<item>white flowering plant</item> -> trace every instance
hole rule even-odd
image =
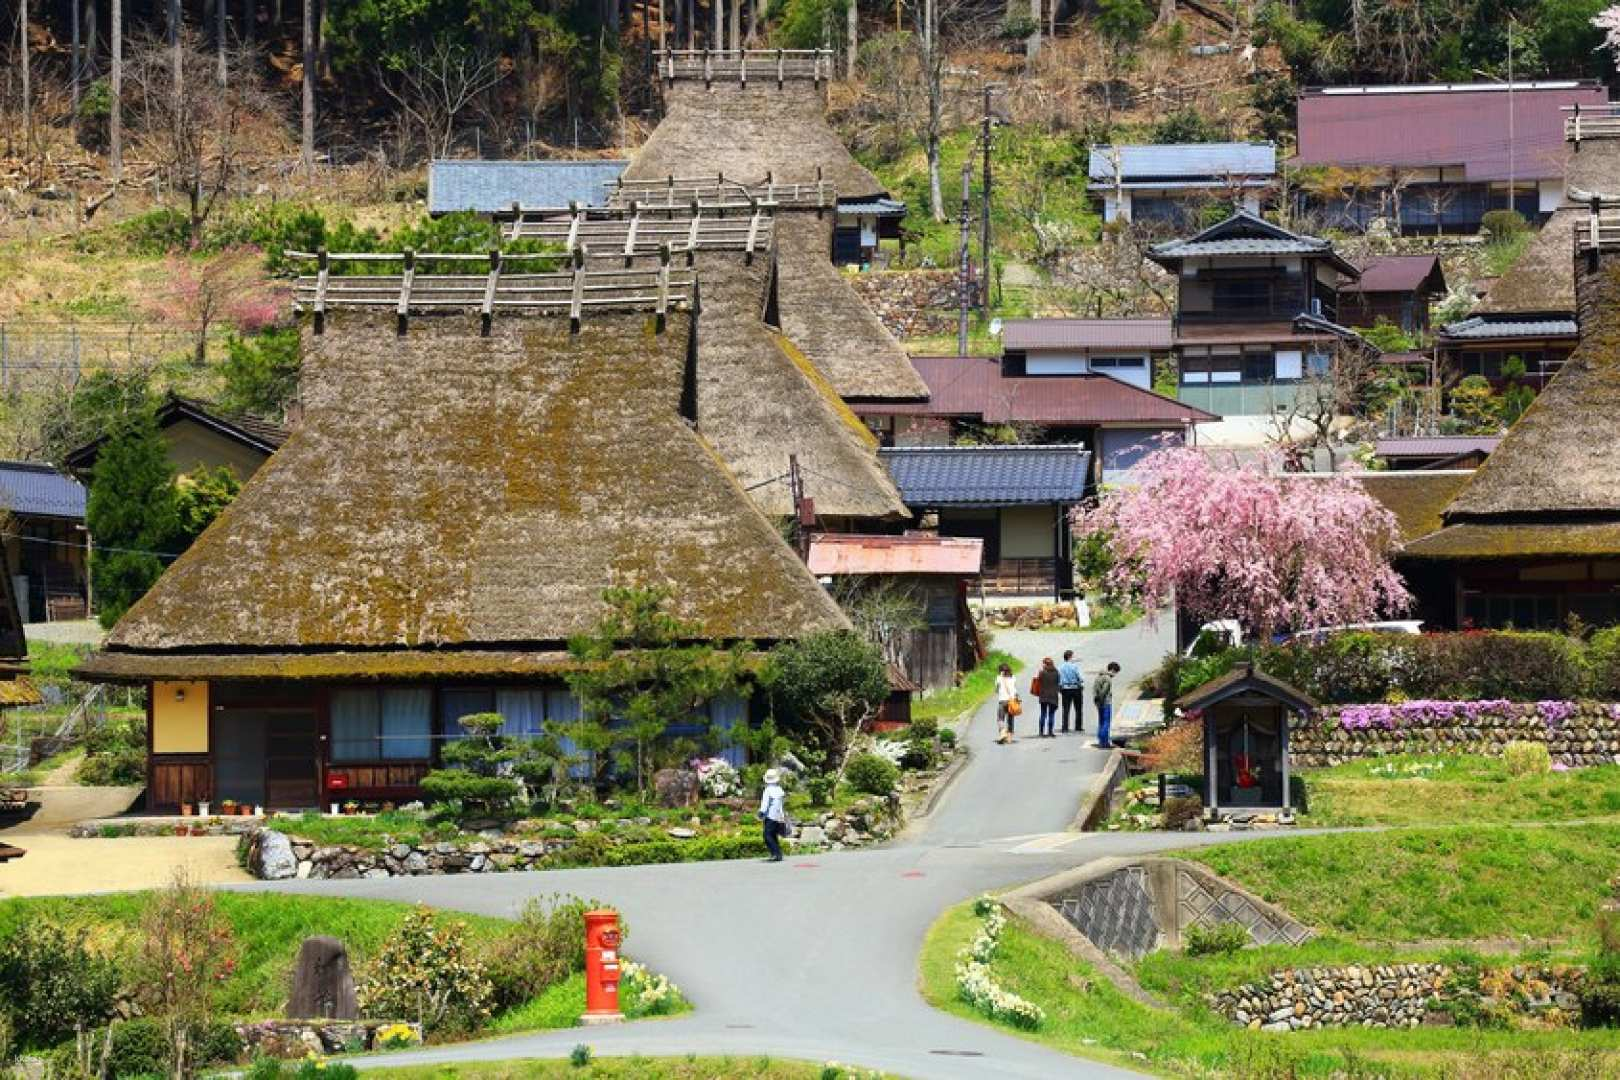
[[[650,972],[645,966],[630,960],[621,960],[620,994],[621,1007],[630,1018],[667,1015],[679,1010],[685,1004],[677,986],[664,975]]]
[[[740,774],[728,761],[718,757],[692,759],[690,766],[697,774],[701,791],[706,798],[722,798],[743,794],[743,786]]]
[[[867,751],[886,760],[897,768],[901,767],[908,748],[905,742],[892,739],[872,739]]]
[[[989,966],[998,949],[1006,924],[1006,918],[999,903],[992,897],[984,894],[974,902],[974,912],[982,921],[977,935],[958,955],[955,972],[958,991],[963,999],[990,1017],[1026,1030],[1038,1029],[1045,1020],[1044,1011],[1037,1005],[1007,990],[995,981]]]

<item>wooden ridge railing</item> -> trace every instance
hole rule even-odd
[[[1565,140],[1578,146],[1583,139],[1620,137],[1620,102],[1596,106],[1582,106],[1578,104],[1562,107],[1562,111],[1568,114],[1564,122]]]
[[[748,50],[665,49],[658,60],[658,75],[667,82],[683,79],[702,79],[707,86],[718,80],[746,85],[751,78],[757,82],[775,81],[779,88],[788,81],[810,80],[819,85],[831,79],[834,73],[834,54],[829,49],[799,50],[778,49]]]
[[[661,332],[670,309],[694,306],[696,273],[672,270],[667,246],[660,253],[660,266],[645,270],[585,270],[588,251],[582,243],[572,253],[570,269],[561,272],[507,273],[507,263],[560,258],[555,254],[509,254],[493,249],[488,255],[419,253],[408,250],[396,253],[286,252],[289,258],[315,262],[316,274],[299,276],[294,288],[295,310],[313,312],[316,334],[324,332],[325,314],[333,308],[394,308],[402,335],[413,312],[477,311],[482,317],[482,333],[488,335],[493,317],[497,312],[524,313],[566,312],[576,333],[590,311],[648,310],[655,314]],[[418,274],[418,263],[459,263],[484,263],[488,270],[482,274]],[[333,274],[333,264],[370,264],[399,262],[399,274]]]
[[[661,206],[688,206],[695,200],[706,210],[751,205],[751,200],[758,200],[774,208],[834,208],[837,202],[837,190],[823,175],[821,167],[817,166],[814,182],[780,183],[770,171],[759,181],[742,181],[717,173],[711,176],[675,177],[646,180],[616,180],[608,193],[610,206],[624,206],[633,201],[645,208]]]
[[[593,255],[621,255],[628,260],[640,255],[656,254],[663,249],[689,255],[704,250],[743,251],[750,259],[756,251],[768,249],[773,238],[773,219],[770,206],[753,198],[731,210],[724,206],[706,206],[695,199],[684,207],[661,205],[645,206],[632,199],[625,207],[590,208],[571,203],[567,208],[519,208],[513,220],[502,225],[503,241],[534,240],[555,244],[567,253],[586,246]]]

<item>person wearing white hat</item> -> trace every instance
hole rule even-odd
[[[781,775],[778,769],[770,768],[764,774],[764,788],[759,813],[763,826],[764,841],[770,854],[768,861],[778,862],[783,860],[780,837],[787,832],[787,817],[785,809],[785,791],[780,785]]]

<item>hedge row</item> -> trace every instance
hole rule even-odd
[[[1263,671],[1298,687],[1323,704],[1348,704],[1419,698],[1456,701],[1489,699],[1527,702],[1554,699],[1620,701],[1620,631],[1619,627],[1597,632],[1589,639],[1549,632],[1477,631],[1416,635],[1345,633],[1323,640],[1227,650],[1193,659],[1171,654],[1146,681],[1146,689],[1171,701],[1231,669],[1240,660],[1254,660]]]

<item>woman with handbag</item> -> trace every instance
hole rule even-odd
[[[1012,671],[1009,665],[1002,664],[996,681],[998,742],[1004,744],[1012,741],[1015,718],[1021,714],[1022,708]]]

